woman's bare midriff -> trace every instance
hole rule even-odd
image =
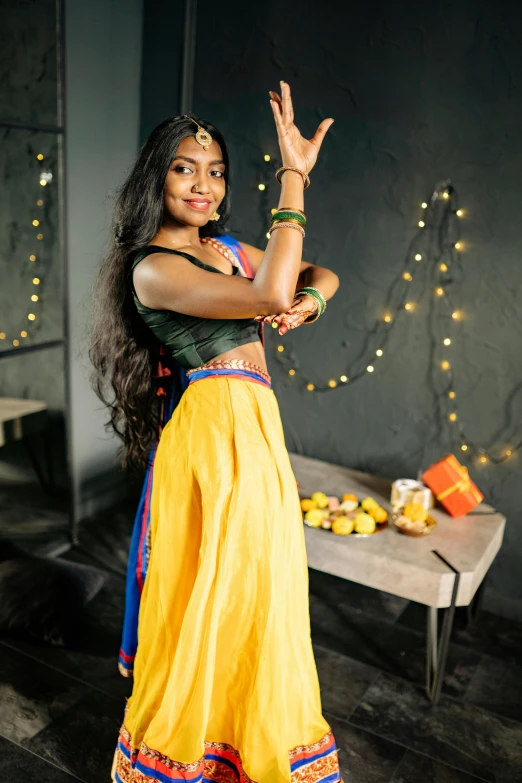
[[[213,359],[242,359],[253,363],[262,368],[263,370],[268,371],[266,362],[265,351],[261,342],[257,340],[256,342],[248,343],[228,351],[221,353]]]

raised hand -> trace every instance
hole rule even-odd
[[[303,137],[294,123],[294,114],[289,84],[281,81],[281,97],[275,91],[270,91],[270,100],[276,125],[283,166],[290,166],[300,169],[308,174],[316,162],[321,145],[328,130],[335,120],[331,118],[323,120],[318,127],[312,139],[308,140]]]

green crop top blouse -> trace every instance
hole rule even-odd
[[[170,352],[175,361],[184,369],[191,369],[202,365],[219,355],[240,345],[262,340],[261,335],[262,324],[252,319],[208,319],[166,310],[157,310],[146,307],[138,299],[132,280],[133,271],[137,264],[147,256],[157,252],[164,252],[182,256],[201,268],[214,272],[224,274],[221,270],[206,264],[190,254],[158,246],[150,245],[136,251],[129,272],[129,279],[135,304],[138,312],[145,323]],[[239,269],[234,267],[233,275],[238,274]]]

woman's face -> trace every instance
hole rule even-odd
[[[206,224],[211,216],[219,207],[225,195],[226,188],[224,175],[225,169],[221,148],[215,140],[206,151],[196,140],[194,136],[186,137],[179,145],[176,156],[173,160],[165,181],[164,194],[167,221],[172,220],[179,224],[200,227]]]

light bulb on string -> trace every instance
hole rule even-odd
[[[330,379],[328,382],[328,386],[332,388],[334,388],[337,386],[337,382],[333,379]]]
[[[448,417],[451,422],[455,422],[457,419],[457,414],[453,412],[451,413],[450,413]]]
[[[448,393],[448,397],[451,399],[455,399],[456,395],[455,390],[454,392],[453,390]]]
[[[295,369],[290,369],[288,372],[288,374],[292,376],[295,375]]]
[[[425,226],[425,222],[421,220],[418,222],[418,226],[421,228],[424,228]]]
[[[271,158],[269,154],[265,154],[264,156],[264,160],[265,162],[269,162]]]
[[[459,217],[463,217],[464,213],[462,209],[457,209],[455,214]]]
[[[421,205],[422,209],[426,209],[428,206],[429,205],[425,202],[424,201]]]
[[[408,311],[412,312],[414,309],[414,304],[410,302],[409,302],[404,305],[404,308]]]
[[[260,183],[258,184],[258,188],[260,191],[264,191],[266,189],[266,185],[264,183]]]
[[[313,391],[314,389],[315,388],[313,383],[308,383],[307,386],[307,390],[309,391]]]
[[[36,219],[32,221],[32,225],[36,227],[40,224],[39,220]]]
[[[451,345],[451,339],[449,338],[445,338],[443,341],[444,345],[447,346]]]
[[[461,446],[461,450],[464,451],[464,452],[468,450],[468,446],[466,444],[462,444]]]
[[[40,154],[36,154],[38,155],[36,156],[39,161],[42,161],[44,159],[44,155],[42,153],[38,153]]]
[[[452,319],[455,320],[459,320],[461,317],[461,313],[458,311],[454,311],[452,314]]]
[[[435,293],[439,296],[443,296],[444,294],[444,289],[441,287],[439,287],[435,289]]]
[[[447,360],[445,360],[441,362],[441,368],[443,371],[447,371],[449,370],[451,365],[450,364]]]
[[[341,377],[340,375],[340,381],[344,383],[348,382],[349,379],[348,378],[346,375],[342,375]]]
[[[422,259],[422,255],[419,253],[417,253],[414,258],[415,258],[415,261],[420,262]]]
[[[392,319],[391,315],[387,314],[384,316],[384,320],[386,323],[390,323],[392,320]]]
[[[383,353],[382,349],[378,349],[377,351],[376,349],[376,356],[380,357],[384,354]]]
[[[462,243],[458,241],[459,242],[454,243],[454,246],[456,250],[461,250],[462,248]]]
[[[406,271],[403,275],[403,278],[407,281],[412,281],[412,279],[413,279],[411,274],[407,272]]]
[[[278,345],[277,348],[278,352],[283,352],[284,350],[284,346],[282,345]]]
[[[448,271],[448,267],[445,263],[441,263],[439,269],[440,267],[440,271],[444,272]]]
[[[374,367],[371,365],[370,365],[366,367],[368,373],[373,373],[374,371]]]

